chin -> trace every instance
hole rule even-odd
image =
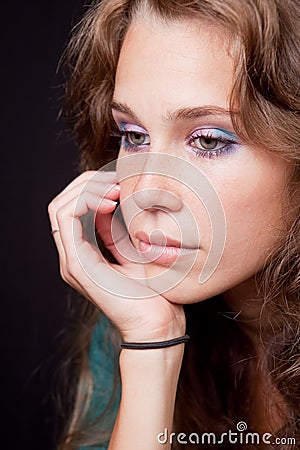
[[[218,289],[213,289],[215,283],[211,283],[209,279],[205,284],[199,284],[199,273],[181,276],[183,275],[169,269],[164,271],[163,271],[161,267],[147,271],[146,276],[147,284],[150,288],[171,302],[178,304],[188,304],[200,302],[212,297],[213,296],[219,294]]]
[[[151,264],[145,271],[146,280],[149,287],[172,303],[181,304],[190,304],[200,302],[225,293],[229,293],[233,297],[238,299],[255,296],[255,290],[253,286],[253,276],[255,271],[242,274],[233,268],[218,267],[212,275],[203,283],[198,282],[201,271],[201,267],[196,265],[188,272],[180,272],[180,270],[167,269],[160,266],[156,266]]]

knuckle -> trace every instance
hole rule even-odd
[[[47,211],[48,209],[48,214],[51,216],[55,214],[56,209],[55,204],[55,199],[54,199],[48,204]]]
[[[97,171],[92,170],[88,170],[84,172],[80,175],[79,174],[78,180],[83,181],[81,182],[86,182],[90,180],[95,174]]]
[[[64,267],[60,266],[60,275],[63,280],[64,281],[69,284],[69,281],[68,276],[66,272]]]
[[[86,201],[87,197],[87,191],[85,190],[81,190],[81,191],[77,199],[77,202],[76,203],[84,201]]]
[[[63,222],[66,217],[66,211],[64,207],[62,207],[57,210],[56,211],[56,217],[58,222]]]

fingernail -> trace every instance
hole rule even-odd
[[[116,201],[106,198],[102,198],[102,199],[99,206],[102,205],[112,206],[116,207],[116,206],[120,202]]]

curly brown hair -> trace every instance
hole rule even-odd
[[[300,443],[300,355],[299,351],[300,323],[299,221],[300,139],[299,103],[300,81],[300,1],[296,0],[105,0],[95,3],[75,30],[68,49],[68,61],[71,72],[66,91],[65,113],[71,125],[82,154],[82,169],[97,169],[117,157],[119,145],[111,136],[114,126],[110,108],[118,59],[123,40],[130,24],[141,12],[154,14],[167,22],[191,18],[223,28],[234,49],[235,65],[235,81],[231,99],[231,111],[238,107],[239,115],[233,115],[232,120],[237,133],[245,140],[285,159],[294,166],[293,175],[288,185],[289,227],[284,239],[268,258],[263,269],[256,276],[257,289],[263,299],[261,321],[265,324],[271,311],[276,317],[276,327],[272,326],[272,332],[262,325],[260,338],[264,348],[264,370],[284,400],[285,406],[282,413],[285,426],[277,432],[278,436],[292,436]],[[256,364],[252,345],[235,320],[225,314],[226,309],[221,297],[185,307],[189,335],[194,337],[186,348],[178,389],[175,413],[175,429],[183,429],[188,433],[194,430],[223,432],[243,418],[251,426],[251,419],[248,415],[253,393],[251,385],[256,373]],[[60,449],[65,450],[76,448],[80,444],[90,445],[107,441],[111,424],[107,426],[107,433],[100,433],[102,416],[96,430],[86,424],[86,414],[92,393],[92,381],[88,366],[88,350],[93,330],[100,313],[93,305],[86,301],[78,303],[72,337],[72,357],[79,375],[73,387],[74,406]],[[285,445],[285,449],[296,447]],[[119,381],[116,372],[116,386]],[[248,447],[241,444],[240,449]]]

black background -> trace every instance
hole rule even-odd
[[[78,152],[66,130],[66,125],[57,118],[62,101],[61,76],[56,74],[57,65],[72,27],[85,10],[83,0],[38,0],[34,1],[19,0],[1,2],[1,216],[1,324],[0,328],[1,358],[1,425],[0,448],[10,450],[49,450],[55,448],[55,428],[60,425],[50,400],[51,392],[50,378],[59,361],[55,355],[60,344],[59,336],[66,323],[67,286],[60,280],[56,250],[51,236],[47,213],[47,204],[76,174]]]

